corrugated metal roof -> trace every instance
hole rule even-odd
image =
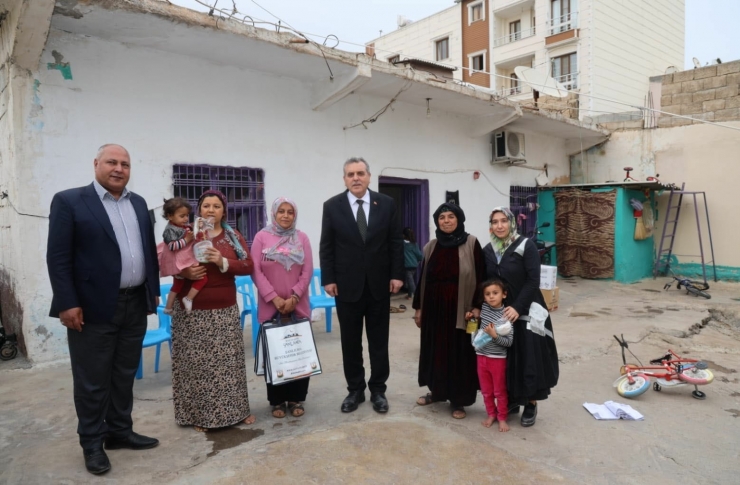
[[[402,60],[398,60],[393,62],[394,65],[401,64],[407,64],[416,65],[421,67],[434,68],[440,69],[447,70],[451,72],[459,69],[456,67],[421,59],[408,57]]]
[[[653,191],[668,190],[677,186],[671,183],[655,182],[629,182],[609,181],[602,183],[563,184],[562,185],[542,186],[537,188],[541,190],[549,190],[565,188],[594,188],[617,187],[621,187],[629,189],[640,190],[648,189]]]

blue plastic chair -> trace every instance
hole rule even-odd
[[[161,303],[157,310],[159,321],[159,328],[147,331],[144,338],[142,348],[156,346],[156,351],[154,369],[155,373],[158,373],[159,367],[161,344],[168,342],[170,353],[172,356],[171,329],[171,316],[164,314],[164,310],[167,296],[171,288],[172,284],[164,284],[160,286],[161,297],[160,299]],[[136,376],[136,379],[143,379],[143,351],[142,353]]]
[[[335,298],[327,295],[321,283],[321,269],[314,269],[310,287],[310,306],[312,311],[316,308],[325,308],[326,332],[331,333],[332,321],[332,309],[336,307],[336,303]]]
[[[258,313],[257,304],[258,306],[257,296],[252,278],[249,276],[240,276],[236,278],[237,293],[242,294],[242,303],[243,309],[240,317],[242,331],[244,328],[247,315],[251,315],[252,339],[253,352],[256,352],[256,345],[257,335],[259,330]]]

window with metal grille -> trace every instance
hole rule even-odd
[[[517,219],[518,233],[523,236],[536,239],[537,223],[537,206],[538,196],[536,187],[518,186],[510,186],[510,209]]]
[[[203,192],[213,189],[221,192],[227,197],[227,212],[225,216],[227,223],[239,231],[247,241],[250,247],[253,239],[257,232],[267,224],[264,190],[264,171],[260,169],[222,166],[176,164],[173,168],[173,174],[174,196],[186,198],[195,208],[199,199]]]

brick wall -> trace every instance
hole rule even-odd
[[[718,122],[740,120],[740,60],[731,62],[720,64],[669,74],[662,77],[661,90],[661,111],[688,116],[704,120]],[[666,127],[687,125],[699,122],[662,115],[658,120],[658,127]]]
[[[469,54],[485,50],[485,71],[492,72],[496,69],[491,66],[489,32],[489,25],[491,13],[487,1],[483,1],[483,8],[486,12],[485,16],[485,20],[476,21],[468,25],[468,5],[477,0],[465,0],[462,4],[462,40],[463,54],[462,56],[465,67],[470,68]],[[463,76],[463,80],[470,83],[485,87],[491,87],[490,75],[478,72],[473,73],[468,69],[464,69]]]

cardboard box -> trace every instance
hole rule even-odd
[[[554,290],[557,286],[557,267],[553,266],[541,265],[541,271],[540,288],[543,289]]]
[[[541,289],[541,292],[544,298],[548,311],[552,312],[558,308],[559,304],[559,288],[555,287],[554,289]]]

